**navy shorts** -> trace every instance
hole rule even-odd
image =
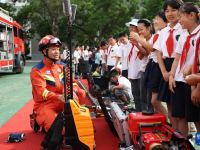
[[[99,64],[95,64],[95,68],[99,67],[100,65]]]
[[[158,93],[160,82],[162,75],[162,74],[159,67],[158,63],[156,63],[151,59],[150,59],[146,67],[144,77],[143,88],[147,88],[149,90],[147,91]]]
[[[165,82],[164,78],[163,77],[162,75],[161,78],[158,92],[158,96],[157,100],[168,103],[172,104],[171,103],[171,98],[172,100],[171,96],[172,98],[172,93],[169,89],[169,82]],[[171,71],[171,67],[173,63],[174,59],[175,58],[166,58],[164,61],[165,66],[167,71],[169,72]]]
[[[198,122],[199,120],[199,116],[198,107],[193,104],[191,100],[191,86],[183,82],[177,82],[176,80],[176,88],[174,88],[175,95],[173,92],[172,95],[172,102],[171,104],[172,108],[171,113],[172,117],[179,118],[186,118],[184,119],[188,122]]]
[[[122,70],[122,76],[126,77],[127,79],[128,77],[128,70]]]

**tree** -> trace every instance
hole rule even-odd
[[[150,20],[153,20],[155,16],[156,12],[163,8],[163,7],[165,0],[161,1],[162,0],[143,0],[140,2],[144,5],[144,9],[142,11],[141,18],[146,18]],[[200,3],[199,0],[182,0],[185,2],[194,2],[199,4]]]
[[[11,5],[7,3],[0,3],[0,7],[9,12],[9,14],[12,18],[14,15],[14,11],[12,5]]]
[[[119,1],[114,0],[104,1],[94,0],[90,0],[78,6],[77,16],[76,23],[81,26],[85,28],[88,31],[87,34],[90,41],[93,41],[93,45],[96,45],[100,40],[105,38],[109,36],[110,35],[114,35],[116,38],[120,31],[127,31],[127,28],[125,27],[125,23],[130,21],[132,16],[133,16],[137,9],[138,9],[137,0],[117,0]],[[83,32],[77,31],[76,34],[81,37],[85,37],[86,37]],[[80,0],[74,0],[75,3],[79,1]],[[85,40],[85,38],[83,38],[82,41],[83,43]]]
[[[90,43],[90,45],[96,45],[101,39],[105,38],[109,35],[117,36],[120,31],[128,31],[126,27],[125,28],[125,23],[130,21],[135,12],[138,7],[137,0],[109,0],[104,1],[94,0],[86,0],[82,1],[78,0],[71,0],[71,4],[78,4],[76,19],[74,23],[86,29],[88,33],[85,33],[77,29],[73,29],[73,39],[80,44]],[[67,39],[67,29],[68,19],[64,15],[61,9],[62,5],[61,0],[28,0],[30,4],[25,6],[19,11],[17,15],[14,19],[18,22],[23,25],[24,28],[29,28],[30,24],[27,24],[27,22],[31,22],[31,27],[30,32],[32,38],[34,35],[34,33],[38,33],[41,38],[48,34],[52,34],[59,37],[63,41],[66,43]]]
[[[165,1],[151,0],[143,0],[144,9],[142,11],[141,18],[145,18],[150,20],[154,19],[156,12],[163,8],[163,5]]]

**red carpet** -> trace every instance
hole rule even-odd
[[[0,128],[0,150],[39,150],[43,148],[40,145],[45,135],[40,133],[40,130],[38,133],[34,133],[29,124],[30,124],[29,120],[29,114],[32,113],[33,100],[31,100],[20,110],[7,122]],[[96,146],[95,150],[117,150],[118,148],[118,144],[119,138],[113,136],[109,129],[108,125],[102,116],[101,118],[93,119],[93,123],[97,131],[95,134],[95,139],[97,147]],[[5,143],[6,140],[10,133],[25,133],[26,138],[23,142],[17,143]],[[85,81],[84,80],[84,84],[87,85]],[[87,104],[89,104],[88,101]]]

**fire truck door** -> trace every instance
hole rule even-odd
[[[19,46],[19,50],[23,52],[25,54],[24,40],[23,31],[22,29],[18,29],[18,33],[19,37],[18,42]]]
[[[18,54],[19,49],[19,45],[18,42],[19,44],[18,37],[18,32],[17,27],[13,26],[14,36],[14,47],[15,51],[14,49],[15,54]]]

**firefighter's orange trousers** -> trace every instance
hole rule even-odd
[[[86,92],[78,86],[77,85],[73,85],[73,90],[76,91],[77,91],[77,95],[79,99],[79,104],[81,105],[85,104],[86,96]]]
[[[36,119],[38,124],[39,124],[40,127],[44,127],[45,131],[47,132],[57,116],[60,111],[63,111],[64,107],[64,103],[62,101],[58,100],[59,101],[54,101],[56,102],[49,103],[45,105],[37,111],[37,115]]]

